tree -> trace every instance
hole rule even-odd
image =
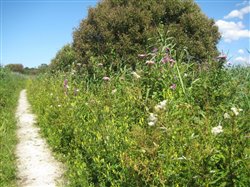
[[[24,72],[24,68],[22,64],[9,64],[5,66],[7,68],[11,71],[13,72],[22,73]]]
[[[191,56],[198,61],[204,61],[210,57],[214,57],[218,55],[218,51],[216,45],[220,38],[217,26],[215,26],[214,21],[203,14],[197,4],[192,0],[145,0],[141,1],[135,0],[103,0],[98,4],[96,8],[89,8],[88,17],[82,21],[77,29],[73,32],[73,47],[80,60],[88,65],[90,57],[95,57],[100,60],[107,59],[104,64],[109,65],[112,63],[129,63],[134,62],[138,53],[145,52],[147,46],[153,45],[157,36],[157,29],[161,23],[169,37],[173,37],[175,42],[179,48],[187,48]]]
[[[73,47],[69,44],[68,44],[64,46],[57,52],[57,53],[54,59],[52,59],[50,64],[49,66],[51,71],[61,70],[62,71],[69,71],[71,66],[76,60],[76,55],[72,48]]]

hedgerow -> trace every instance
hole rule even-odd
[[[142,64],[134,70],[125,66],[117,71],[113,71],[105,67],[93,58],[93,70],[91,78],[87,73],[78,75],[76,70],[79,65],[73,64],[71,72],[40,76],[30,81],[28,87],[28,94],[34,110],[38,116],[38,124],[50,144],[68,166],[68,171],[67,175],[71,186],[246,186],[250,185],[249,176],[249,130],[248,125],[249,101],[249,68],[239,69],[222,68],[223,61],[212,60],[205,64],[186,63],[185,58],[186,52],[176,50],[173,44],[159,43],[154,51],[146,54],[138,54]]]

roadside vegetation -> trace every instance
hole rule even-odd
[[[114,72],[111,68],[105,68],[98,60],[94,61],[93,70],[90,75],[87,70],[84,74],[77,74],[80,64],[73,64],[69,73],[59,71],[55,73],[42,75],[28,83],[28,94],[34,110],[38,117],[38,123],[50,144],[68,166],[68,171],[67,175],[71,186],[246,186],[250,184],[249,139],[250,75],[250,68],[232,68],[224,66],[226,61],[226,56],[221,56],[206,63],[200,64],[185,61],[187,53],[176,49],[169,38],[161,38],[155,46],[154,51],[138,55],[138,65],[135,71],[126,66]]]
[[[15,112],[18,98],[20,90],[24,88],[25,80],[23,76],[19,74],[15,74],[6,69],[0,66],[0,186],[16,186],[16,169],[15,154],[14,154],[17,141],[16,136],[16,125]]]
[[[227,63],[227,58],[225,54],[220,54],[216,46],[220,38],[218,27],[214,24],[214,20],[207,17],[193,0],[163,0],[157,1],[147,0],[143,1],[131,0],[103,0],[94,8],[90,8],[88,15],[73,32],[73,42],[62,47],[52,60],[50,65],[41,65],[38,76],[30,78],[27,84],[28,98],[37,117],[37,122],[43,135],[56,153],[59,159],[67,165],[67,178],[70,186],[99,186],[104,187],[117,186],[250,186],[250,141],[249,121],[250,105],[250,67],[230,67]],[[2,132],[15,129],[5,125]],[[10,176],[14,176],[14,169],[9,169]],[[30,74],[37,73],[32,70],[26,69]],[[11,65],[11,69],[16,69],[16,65]],[[10,93],[17,93],[11,88]],[[9,92],[2,91],[10,96]],[[9,155],[8,159],[14,158]]]

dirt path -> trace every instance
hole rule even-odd
[[[18,127],[17,134],[19,141],[16,151],[18,170],[18,186],[35,187],[40,187],[57,186],[62,183],[63,168],[62,164],[56,161],[53,157],[44,139],[41,138],[39,132],[39,128],[34,125],[35,121],[35,115],[31,114],[29,110],[30,106],[27,100],[26,90],[22,90],[20,94],[19,102],[18,107],[16,112],[16,116],[18,123]]]

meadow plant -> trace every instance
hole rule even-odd
[[[105,59],[102,66],[97,66],[101,59],[92,58],[94,64],[91,77],[88,70],[85,74],[75,75],[62,73],[40,76],[28,83],[28,94],[34,110],[38,116],[38,124],[50,144],[60,157],[68,166],[68,176],[71,186],[246,186],[250,185],[249,176],[249,140],[248,116],[250,103],[248,94],[250,77],[249,69],[233,70],[221,68],[216,59],[201,65],[195,62],[190,63],[186,49],[179,52],[169,38],[160,37],[159,42],[154,45],[149,53],[142,53],[138,55],[138,62],[135,69],[130,69],[125,66],[115,71],[105,66]],[[62,85],[66,77],[71,88],[75,88],[79,90],[75,95],[75,89],[68,89],[66,97]]]

